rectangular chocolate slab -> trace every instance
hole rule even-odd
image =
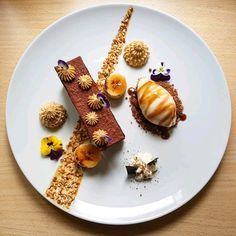
[[[98,123],[94,126],[87,125],[85,121],[85,117],[87,113],[92,111],[87,104],[88,97],[93,94],[97,94],[99,91],[95,82],[92,82],[92,87],[88,90],[82,90],[79,86],[77,82],[77,78],[82,75],[88,75],[92,78],[90,74],[81,57],[80,56],[67,62],[69,64],[75,67],[76,73],[76,78],[69,82],[63,81],[60,79],[66,90],[71,100],[74,105],[87,129],[89,136],[92,137],[94,131],[101,129],[106,131],[112,139],[107,145],[106,148],[114,144],[119,142],[125,138],[125,136],[110,109],[111,108],[103,108],[100,110],[96,111],[98,118]]]

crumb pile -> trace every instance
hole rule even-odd
[[[83,171],[81,167],[77,163],[74,156],[74,152],[77,147],[81,144],[85,142],[89,139],[87,132],[84,126],[80,120],[78,123],[68,144],[64,154],[62,158],[55,174],[50,185],[46,191],[46,196],[60,205],[66,208],[69,208],[75,198],[79,188],[83,175]]]

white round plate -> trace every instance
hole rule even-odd
[[[218,167],[224,153],[229,136],[231,121],[231,105],[227,85],[222,71],[214,55],[203,41],[192,31],[188,27],[169,15],[153,10],[139,6],[134,6],[134,12],[128,29],[127,42],[135,40],[142,40],[150,46],[150,58],[147,65],[141,69],[133,69],[127,66],[121,55],[117,71],[125,75],[129,86],[135,86],[138,78],[142,76],[149,76],[148,68],[153,68],[163,60],[171,70],[171,82],[175,85],[184,104],[188,120],[179,123],[168,140],[163,140],[159,137],[145,132],[139,128],[131,114],[128,99],[112,107],[114,113],[126,136],[124,143],[116,145],[107,150],[104,158],[97,168],[86,172],[77,196],[68,213],[80,218],[99,223],[114,224],[129,224],[147,221],[164,215],[178,208],[188,201],[203,188]],[[49,101],[56,101],[62,103],[67,109],[69,117],[62,129],[52,133],[60,137],[66,145],[75,125],[78,116],[72,104],[54,70],[58,59],[68,60],[81,55],[95,80],[97,73],[116,33],[128,6],[124,5],[106,5],[82,10],[64,17],[53,24],[40,34],[27,49],[17,65],[9,87],[6,108],[6,119],[9,141],[16,160],[24,174],[37,191],[43,195],[51,180],[58,163],[42,157],[39,151],[41,138],[53,134],[41,126],[38,116],[38,111],[42,104]],[[158,163],[159,171],[151,182],[139,183],[131,182],[127,177],[125,165],[137,151],[148,152],[159,157]]]

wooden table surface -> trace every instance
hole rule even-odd
[[[7,90],[15,65],[29,43],[47,26],[59,18],[73,11],[99,3],[108,3],[112,1],[105,0],[71,0],[65,1],[49,0],[0,0],[0,115],[0,149],[1,153],[0,162],[0,235],[123,235],[236,235],[236,132],[235,119],[233,118],[231,133],[227,149],[222,162],[214,176],[203,190],[187,204],[174,212],[157,220],[137,225],[125,226],[108,226],[91,223],[69,216],[49,203],[37,193],[22,174],[15,161],[8,143],[5,124],[5,106]],[[236,19],[236,0],[221,0],[158,0],[141,0],[128,2],[133,3],[139,3],[168,13],[178,18],[188,25],[205,40],[216,55],[225,73],[231,95],[233,112],[236,108]]]

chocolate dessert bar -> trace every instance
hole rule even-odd
[[[94,94],[98,94],[100,92],[96,84],[92,78],[91,83],[89,89],[83,89],[79,86],[78,81],[79,76],[91,76],[81,57],[79,57],[72,59],[66,63],[73,68],[72,72],[73,78],[68,77],[68,80],[64,79],[60,79],[66,90],[71,100],[79,114],[81,119],[83,122],[92,141],[93,134],[97,132],[95,131],[101,130],[105,131],[109,137],[109,141],[105,147],[108,147],[114,144],[119,142],[125,138],[125,136],[115,118],[112,112],[109,108],[104,107],[100,109],[93,110],[89,107],[88,102],[88,98]],[[86,121],[86,115],[91,112],[96,112],[97,116],[97,123],[94,125],[89,125]],[[56,65],[55,69],[60,76],[58,68]]]

